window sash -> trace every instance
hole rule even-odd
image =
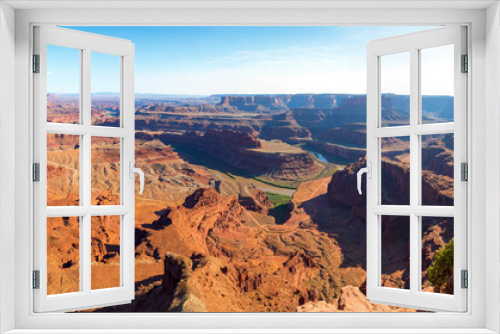
[[[133,87],[134,45],[129,41],[61,28],[39,26],[34,28],[34,54],[40,54],[40,73],[34,75],[34,161],[40,163],[40,182],[34,183],[34,270],[40,270],[40,289],[34,289],[34,312],[66,311],[93,308],[105,305],[128,303],[134,298],[135,287],[134,266],[134,215],[135,196],[134,180],[129,177],[129,162],[134,161],[135,138],[134,129],[135,104]],[[49,44],[80,50],[80,124],[47,123],[47,48]],[[79,279],[80,287],[78,292],[51,295],[47,295],[47,217],[79,217],[79,264],[80,268]],[[79,206],[60,207],[47,205],[47,133],[76,135],[80,137],[80,158]],[[91,92],[90,81],[92,52],[112,54],[120,57],[121,77],[120,128],[109,127],[93,126],[91,116]],[[91,290],[91,216],[120,215],[120,286],[115,288]],[[91,206],[91,140],[93,136],[120,138],[120,205],[108,206]]]
[[[373,41],[368,46],[367,143],[367,160],[372,166],[372,177],[367,179],[367,297],[371,302],[425,310],[456,311],[465,312],[467,308],[467,289],[461,289],[460,271],[467,268],[467,184],[460,180],[461,162],[467,162],[467,135],[466,108],[467,76],[460,72],[461,54],[466,54],[466,28],[456,26],[430,30]],[[450,44],[454,44],[454,123],[420,124],[420,50]],[[454,295],[445,295],[421,291],[421,216],[442,217],[454,217]],[[420,205],[421,191],[421,150],[420,135],[454,133],[454,207],[446,207],[424,206]],[[410,122],[409,126],[382,127],[380,90],[381,56],[402,52],[410,52]],[[381,277],[381,218],[384,214],[410,216],[410,290],[382,287],[380,283]],[[380,205],[381,185],[381,137],[410,136],[410,205],[402,206]]]

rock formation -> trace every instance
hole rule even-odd
[[[358,287],[346,286],[341,289],[340,297],[332,303],[328,303],[324,301],[310,302],[297,308],[297,312],[415,312],[415,310],[404,308],[393,307],[385,305],[375,304],[370,303],[365,294]]]
[[[262,213],[267,214],[270,207],[271,209],[272,204],[266,194],[252,184],[243,185],[241,191],[238,196],[238,200],[240,204],[248,210]]]
[[[226,131],[210,130],[203,136],[194,132],[189,132],[182,135],[163,133],[159,137],[162,142],[182,146],[221,161],[237,169],[254,176],[265,176],[277,180],[301,180],[312,177],[317,174],[324,168],[315,162],[308,152],[278,141],[265,142],[254,137],[250,134],[230,130]]]

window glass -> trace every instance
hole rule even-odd
[[[424,49],[420,50],[421,66],[421,114],[422,124],[445,122],[454,122],[454,116],[454,45],[448,45],[437,47]]]
[[[92,205],[120,205],[121,174],[120,170],[121,148],[121,139],[109,137],[92,137],[91,142],[91,148],[92,164],[91,177],[92,199],[91,201]]]
[[[449,217],[445,218],[439,217],[421,217],[422,235],[422,291],[447,294],[453,294],[454,290],[454,219]]]
[[[47,45],[47,121],[54,123],[65,123],[78,124],[80,120],[80,68],[80,58],[81,50],[53,45]]]
[[[92,264],[91,271],[92,275],[91,286],[92,290],[111,288],[120,286],[120,253],[121,247],[120,236],[121,216],[93,216],[91,219],[91,237],[92,243],[91,247],[92,257]]]
[[[57,217],[53,218],[47,218],[47,294],[50,295],[67,293],[80,291],[80,244],[79,217]]]
[[[408,135],[403,137],[390,137],[381,139],[381,205],[409,205],[410,203],[410,138]]]
[[[387,55],[380,57],[381,79],[381,94],[380,98],[381,104],[381,126],[394,126],[409,125],[410,121],[410,52],[404,52],[396,54]]]
[[[407,216],[381,216],[381,286],[386,287],[402,289],[410,289],[410,279],[409,275],[410,269],[410,218]]]
[[[120,127],[120,107],[121,85],[121,57],[97,52],[91,52],[91,99],[92,117],[91,124],[94,125]]]
[[[443,134],[441,135],[425,135],[421,136],[421,140],[422,150],[421,154],[422,166],[422,205],[447,206],[454,206],[454,134]]]
[[[55,134],[47,134],[47,206],[76,206],[80,205],[80,136],[75,135]]]

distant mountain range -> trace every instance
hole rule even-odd
[[[354,109],[358,115],[362,110],[366,110],[366,94],[274,94],[258,95],[231,94],[223,95],[217,94],[208,96],[192,95],[144,94],[135,94],[138,105],[145,105],[162,103],[166,106],[198,107],[204,105],[210,105],[235,111],[262,113],[280,113],[292,109],[333,109],[348,113]],[[453,121],[454,100],[453,96],[437,95],[424,95],[422,99],[422,113],[424,122],[432,122],[436,121],[445,122]],[[382,94],[382,120],[393,125],[406,124],[409,119],[410,99],[409,95]],[[119,93],[92,93],[92,102],[118,100]],[[78,99],[78,94],[47,94],[50,101],[58,100],[69,101]],[[366,122],[365,117],[360,117],[356,122]]]

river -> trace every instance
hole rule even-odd
[[[316,151],[310,150],[312,149],[302,147],[302,149],[309,152],[313,154],[322,162],[329,163],[333,163],[327,159],[324,155]]]

